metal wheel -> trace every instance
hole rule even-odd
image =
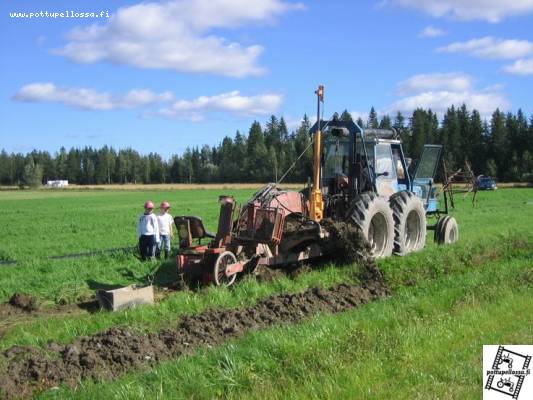
[[[229,287],[235,282],[237,274],[234,274],[228,277],[226,274],[226,267],[237,262],[236,256],[230,251],[225,251],[219,255],[215,263],[213,273],[214,281],[217,286],[225,286]]]

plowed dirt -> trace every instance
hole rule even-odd
[[[357,307],[389,293],[387,286],[379,277],[375,265],[370,265],[363,275],[370,278],[360,285],[339,284],[328,289],[313,288],[299,294],[285,294],[272,296],[251,307],[238,310],[212,310],[197,315],[184,317],[176,328],[163,330],[155,333],[142,334],[131,329],[118,327],[87,337],[83,337],[69,345],[59,345],[52,342],[45,351],[27,347],[14,347],[5,352],[6,366],[0,377],[0,389],[6,398],[29,397],[34,393],[64,383],[74,388],[81,379],[101,380],[116,377],[133,368],[143,368],[164,360],[191,353],[200,346],[220,344],[229,339],[237,337],[251,330],[256,330],[281,323],[295,323],[322,312],[335,313]]]

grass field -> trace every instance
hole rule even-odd
[[[319,315],[298,325],[278,326],[247,334],[220,347],[202,350],[196,354],[165,362],[149,371],[132,371],[112,382],[81,382],[77,389],[62,388],[41,393],[43,398],[272,398],[479,398],[481,394],[481,363],[482,345],[504,343],[533,344],[533,189],[507,189],[494,192],[480,192],[474,208],[469,200],[458,200],[455,212],[461,230],[459,244],[440,248],[431,243],[420,253],[378,261],[393,289],[393,296],[355,310],[333,315]],[[74,305],[92,297],[95,289],[115,284],[141,283],[152,277],[157,287],[163,287],[177,278],[173,261],[140,263],[132,253],[103,254],[99,256],[53,260],[46,257],[135,245],[136,218],[145,199],[168,200],[174,205],[171,213],[201,215],[211,229],[215,230],[218,210],[217,195],[230,192],[242,201],[249,197],[253,189],[204,189],[200,190],[154,191],[0,191],[0,260],[18,260],[16,265],[0,265],[0,301],[6,301],[15,291],[37,295],[44,311],[36,316],[20,315],[0,321],[0,351],[16,345],[44,346],[49,341],[69,343],[78,336],[95,333],[116,325],[127,325],[143,331],[154,331],[177,323],[183,314],[196,314],[209,308],[234,308],[252,304],[274,293],[298,292],[310,287],[357,281],[354,266],[326,266],[291,279],[285,277],[265,284],[246,278],[233,290],[209,287],[196,292],[170,292],[160,289],[158,304],[118,313],[88,312]]]

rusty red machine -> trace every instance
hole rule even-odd
[[[260,266],[281,267],[324,256],[332,224],[322,222],[326,218],[334,223],[338,222],[354,224],[369,243],[375,257],[388,257],[394,253],[402,256],[425,248],[427,230],[435,230],[434,239],[439,245],[458,241],[458,224],[448,213],[447,193],[443,191],[445,210],[439,210],[438,192],[434,180],[442,149],[440,145],[426,145],[414,173],[410,172],[409,164],[404,156],[400,137],[394,130],[364,129],[352,121],[341,121],[334,117],[328,121],[321,120],[321,107],[324,97],[324,88],[322,84],[315,92],[317,96],[317,121],[311,129],[313,152],[313,169],[312,184],[301,192],[284,190],[276,184],[268,184],[257,192],[244,205],[239,206],[231,195],[219,197],[220,211],[217,231],[214,235],[206,229],[201,218],[196,216],[177,216],[175,220],[180,242],[177,263],[179,270],[188,281],[230,286],[234,283],[238,274],[254,270]],[[431,219],[433,224],[426,223]]]
[[[206,230],[201,218],[192,216],[175,217],[175,221],[180,239],[180,252],[177,256],[178,267],[189,280],[228,286],[233,284],[238,273],[252,270],[261,265],[272,267],[285,265],[320,256],[322,252],[317,240],[326,233],[322,231],[320,224],[308,218],[309,210],[309,202],[301,192],[280,190],[273,184],[269,184],[256,193],[244,206],[239,207],[232,196],[223,196],[219,197],[220,211],[217,233],[212,234]],[[202,240],[210,240],[203,245]]]

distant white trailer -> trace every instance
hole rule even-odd
[[[55,188],[61,188],[68,187],[69,183],[68,184],[68,180],[48,180],[46,186],[46,187]]]

